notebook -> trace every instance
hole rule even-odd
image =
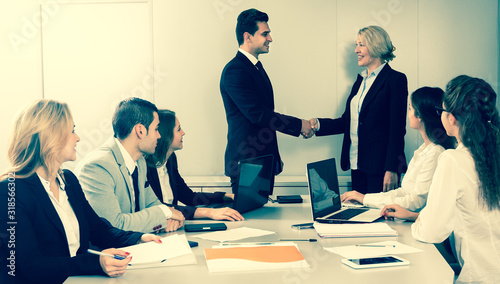
[[[192,264],[196,264],[197,262],[188,242],[185,235],[174,234],[161,239],[162,243],[160,244],[152,242],[143,243],[121,248],[119,248],[130,253],[132,258],[126,270],[170,266],[174,266]]]
[[[220,204],[212,204],[205,207],[211,208],[230,207],[236,210],[240,213],[244,213],[264,206],[268,202],[268,198],[272,191],[271,187],[272,183],[273,165],[274,159],[273,155],[266,155],[253,158],[242,160],[239,163],[239,168],[238,189],[235,194],[234,198],[234,202]]]
[[[379,209],[359,208],[342,208],[340,197],[335,158],[325,160],[307,164],[307,175],[313,219],[314,221],[322,223],[369,223],[381,218]]]

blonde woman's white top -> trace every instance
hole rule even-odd
[[[79,222],[69,201],[65,189],[65,184],[63,180],[58,173],[56,178],[59,183],[59,190],[58,188],[59,198],[57,199],[50,189],[50,182],[41,177],[37,174],[53,205],[60,219],[64,229],[67,239],[70,256],[74,257],[80,247],[80,233]]]
[[[438,164],[429,192],[426,206],[420,213],[419,220],[412,225],[412,234],[419,241],[431,243],[440,243],[450,236],[450,240],[455,250],[458,262],[463,267],[456,283],[500,283],[500,210],[489,211],[479,203],[478,190],[479,182],[473,159],[468,149],[460,143],[456,150],[447,150],[439,157]]]
[[[366,206],[381,208],[389,204],[396,204],[415,212],[419,212],[425,206],[430,185],[436,168],[439,155],[445,150],[442,146],[432,143],[427,145],[423,144],[415,151],[409,164],[408,169],[404,177],[400,188],[387,192],[370,194],[366,194],[362,203]]]

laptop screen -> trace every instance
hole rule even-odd
[[[307,175],[311,201],[313,216],[314,220],[319,217],[323,217],[341,209],[341,203],[339,193],[339,187],[335,159],[333,158],[325,160],[307,164]]]
[[[267,203],[271,191],[272,181],[271,183],[272,174],[272,170],[274,158],[273,155],[268,155],[239,161],[240,170],[238,182],[238,188],[234,203],[234,208],[238,210],[240,213],[255,209],[260,207]]]

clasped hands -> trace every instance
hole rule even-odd
[[[318,128],[319,123],[317,118],[312,118],[309,120],[302,119],[302,123],[301,134],[303,137],[303,138],[307,139],[313,136],[317,130]]]

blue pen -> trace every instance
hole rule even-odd
[[[93,254],[97,255],[101,255],[111,257],[115,259],[122,260],[126,258],[126,257],[119,255],[113,255],[106,253],[101,252],[89,249],[88,248],[87,252]]]

